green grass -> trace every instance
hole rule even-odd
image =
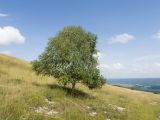
[[[33,72],[31,68],[31,64],[25,61],[15,58],[4,55],[0,55],[0,120],[104,120],[108,119],[115,120],[156,120],[157,117],[160,116],[160,95],[151,93],[137,91],[108,85],[105,85],[102,89],[90,90],[84,86],[80,84],[76,85],[77,89],[73,97],[70,93],[70,86],[65,87],[59,86],[54,78],[50,77],[46,77],[38,76]],[[34,111],[39,107],[45,108],[53,110],[59,113],[51,116],[44,113],[38,113]],[[114,106],[118,106],[126,109],[122,111],[120,111],[114,108]],[[47,99],[50,101],[54,101],[54,104],[52,105],[46,102],[45,99]],[[93,112],[98,113],[94,116],[89,115]]]

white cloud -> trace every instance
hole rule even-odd
[[[97,54],[92,55],[96,58],[100,59],[104,57],[104,56],[101,52],[97,52]]]
[[[153,55],[148,55],[140,57],[136,59],[135,58],[135,62],[140,62],[145,63],[145,62],[149,63],[147,62],[152,62],[152,63],[160,60],[160,55],[155,55],[157,54]]]
[[[0,45],[8,45],[13,43],[16,44],[23,44],[25,42],[25,38],[20,32],[17,28],[10,26],[6,26],[4,27],[0,27]]]
[[[111,71],[116,70],[120,70],[125,68],[123,64],[119,63],[114,63],[110,65],[108,64],[100,64],[100,68],[104,69],[113,70]]]
[[[132,78],[138,77],[136,78],[141,77],[160,77],[160,62],[156,62],[158,63],[139,63],[123,64],[119,63],[105,64],[100,64],[100,69],[103,74],[104,75],[108,78],[125,78],[134,77]]]
[[[8,15],[9,14],[0,13],[0,17],[7,17]]]
[[[158,67],[160,67],[160,63],[158,63],[154,64]]]
[[[113,68],[114,68],[118,70],[125,68],[124,67],[124,65],[120,63],[115,63],[114,65],[113,63]]]
[[[11,54],[11,52],[9,51],[1,51],[0,54],[12,55]]]
[[[111,68],[110,65],[106,64],[100,64],[100,68],[105,69],[110,69]]]
[[[117,42],[125,44],[126,43],[134,39],[135,37],[134,36],[127,33],[125,33],[121,34],[112,36],[109,40],[111,40],[108,42],[112,44],[113,43],[119,43]]]
[[[153,35],[153,38],[158,39],[160,39],[160,31],[159,31]]]

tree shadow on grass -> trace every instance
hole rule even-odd
[[[68,87],[62,86],[55,84],[47,84],[47,85],[49,88],[54,90],[55,89],[59,89],[65,91],[67,94],[68,95],[72,97],[74,97],[84,99],[93,99],[94,97],[90,95],[89,94],[77,89],[76,88],[72,94],[71,90],[72,92],[72,89]]]
[[[37,87],[41,87],[39,86],[44,87],[48,87],[48,88],[53,90],[56,89],[62,90],[66,92],[66,94],[70,96],[75,98],[86,99],[94,99],[95,97],[87,93],[77,89],[75,89],[73,93],[71,91],[73,90],[71,88],[63,86],[61,86],[57,84],[44,84],[46,85],[39,84],[35,82],[32,82],[32,86],[33,85]]]
[[[36,82],[32,82],[32,85],[38,87],[42,86],[42,85]]]

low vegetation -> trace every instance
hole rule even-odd
[[[151,93],[136,91],[118,87],[108,85],[104,85],[101,89],[90,90],[85,86],[79,83],[77,84],[77,88],[73,96],[70,93],[71,89],[71,85],[69,84],[65,87],[58,85],[56,79],[49,77],[37,76],[32,70],[31,64],[25,61],[15,58],[4,55],[0,55],[0,120],[157,120],[160,115],[160,95]]]

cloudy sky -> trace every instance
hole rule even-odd
[[[98,53],[101,72],[108,78],[117,78],[160,77],[160,6],[160,1],[156,0],[150,1],[152,0],[33,0],[0,0],[0,53],[6,54],[21,58],[30,61],[36,59],[40,53],[44,50],[49,38],[53,36],[61,29],[65,26],[70,25],[79,25],[89,31],[94,33],[98,35],[98,44],[97,46],[100,52]]]

